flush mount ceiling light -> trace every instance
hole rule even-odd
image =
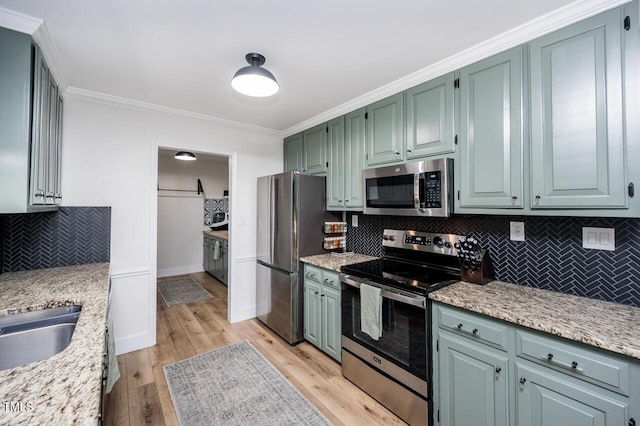
[[[176,153],[174,157],[175,159],[187,161],[195,161],[196,157],[193,153],[184,151],[179,151],[181,152]]]
[[[255,97],[267,97],[275,94],[279,91],[279,86],[273,74],[267,70],[261,67],[265,62],[265,57],[257,53],[248,53],[245,57],[247,61],[250,65],[242,68],[236,72],[231,82],[231,86],[238,92],[245,95]]]

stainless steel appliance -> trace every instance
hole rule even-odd
[[[392,166],[364,170],[363,175],[365,198],[364,214],[419,216],[448,217],[453,211],[453,159],[447,158],[433,160],[426,160]]]
[[[449,234],[439,234],[384,229],[382,243],[385,250],[384,258],[342,267],[340,279],[343,284],[341,304],[342,320],[342,374],[409,424],[416,425],[430,424],[431,401],[428,384],[431,376],[431,344],[430,331],[431,305],[427,297],[428,293],[458,281],[460,272],[455,243],[465,237]],[[360,286],[364,283],[381,289],[382,303],[382,336],[375,340],[362,330]]]
[[[257,227],[256,313],[258,319],[268,326],[291,345],[303,340],[303,280],[302,267],[299,261],[301,257],[324,253],[323,244],[323,221],[337,220],[334,215],[325,210],[325,178],[293,172],[279,174],[258,178]]]

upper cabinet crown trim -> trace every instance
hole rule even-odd
[[[455,71],[465,66],[502,52],[539,37],[610,9],[631,2],[627,0],[586,0],[572,3],[564,7],[541,16],[518,27],[508,31],[446,58],[437,63],[401,78],[289,128],[283,131],[284,136],[289,136],[378,101],[450,72]]]

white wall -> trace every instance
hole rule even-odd
[[[118,354],[155,344],[156,264],[155,230],[157,192],[155,178],[158,147],[184,147],[194,151],[220,153],[230,156],[232,202],[231,206],[229,318],[233,322],[255,316],[255,280],[256,178],[282,170],[282,140],[279,135],[176,114],[116,106],[68,97],[65,101],[63,129],[62,169],[63,205],[112,206],[111,246],[112,312]]]
[[[203,229],[210,229],[204,225],[204,198],[222,198],[224,190],[229,189],[229,170],[227,157],[213,157],[198,153],[196,161],[181,161],[173,158],[174,151],[161,150],[162,154],[158,158],[158,190],[157,256],[157,276],[162,277],[203,271]],[[197,190],[197,179],[200,179],[205,193],[169,191],[164,189]]]

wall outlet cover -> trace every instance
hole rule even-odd
[[[525,241],[525,226],[524,222],[510,222],[510,240],[515,241]]]
[[[615,228],[606,228],[586,227],[582,227],[582,247],[588,249],[595,249],[600,250],[615,251]]]
[[[352,227],[358,227],[358,216],[359,215],[356,214],[352,215]]]

